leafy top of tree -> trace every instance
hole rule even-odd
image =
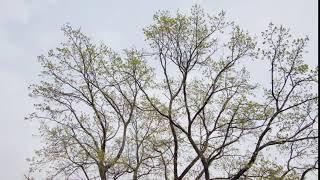
[[[79,30],[67,25],[62,28],[68,40],[59,47],[38,58],[43,69],[41,73],[42,81],[30,86],[32,96],[40,100],[35,106],[36,112],[31,114],[29,118],[41,121],[40,134],[44,141],[44,145],[37,153],[37,157],[31,160],[31,172],[40,169],[48,170],[48,178],[60,177],[90,179],[148,179],[158,177],[162,179],[283,179],[304,179],[308,173],[318,168],[317,152],[318,136],[318,108],[317,103],[318,95],[315,91],[318,85],[318,68],[313,69],[302,60],[309,37],[293,39],[287,28],[270,23],[266,31],[262,32],[261,43],[258,37],[253,37],[233,22],[227,22],[224,11],[212,16],[207,14],[197,5],[191,9],[191,14],[178,13],[173,16],[167,11],[160,11],[155,14],[153,24],[143,29],[150,48],[147,52],[134,49],[128,49],[118,54],[103,44],[95,44]],[[251,80],[245,64],[262,58],[267,66],[258,68],[268,68],[269,72],[266,76],[271,83],[258,85]],[[263,93],[257,93],[259,89],[264,89]],[[282,158],[274,159],[277,155]]]

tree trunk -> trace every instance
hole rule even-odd
[[[170,126],[172,134],[174,138],[174,152],[173,157],[174,173],[174,179],[177,180],[178,178],[178,142],[176,133],[174,127],[174,126],[170,121]]]
[[[105,167],[103,167],[99,166],[99,171],[100,179],[103,180],[107,180],[106,172]]]
[[[133,180],[138,180],[138,172],[135,170],[133,174]]]
[[[204,160],[202,160],[204,171],[205,175],[205,179],[208,180],[210,179],[209,168],[207,162]]]

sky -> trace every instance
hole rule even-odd
[[[39,145],[39,139],[33,134],[37,134],[37,125],[23,119],[33,111],[33,100],[28,97],[28,85],[37,82],[37,76],[41,70],[37,60],[37,56],[46,53],[49,49],[57,47],[64,39],[60,29],[63,24],[69,23],[73,26],[81,28],[85,34],[97,41],[102,41],[112,48],[117,51],[132,47],[143,48],[145,44],[142,29],[152,23],[152,16],[157,10],[186,11],[195,3],[199,4],[209,13],[216,13],[222,10],[226,11],[227,18],[236,22],[253,34],[259,35],[267,26],[271,22],[289,27],[294,35],[301,36],[308,35],[310,39],[308,49],[309,53],[305,57],[306,62],[313,65],[317,65],[318,53],[318,0],[312,0],[189,0],[71,0],[0,0],[0,116],[0,179],[7,180],[16,180],[23,179],[23,174],[28,170],[26,158],[31,157],[34,151]],[[263,81],[264,75],[255,71],[252,76]]]

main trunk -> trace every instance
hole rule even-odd
[[[205,179],[208,180],[210,179],[209,168],[207,163],[206,160],[202,160],[204,171],[205,175]]]
[[[103,180],[107,180],[106,172],[105,167],[99,167],[99,171],[100,179]]]
[[[136,169],[133,174],[133,180],[138,180],[138,173]]]

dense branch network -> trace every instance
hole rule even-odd
[[[31,96],[38,98],[40,102],[35,105],[37,111],[28,117],[41,121],[40,134],[46,144],[37,153],[37,157],[31,160],[31,173],[38,169],[48,170],[48,178],[115,179],[248,179],[305,179],[307,175],[317,169],[318,119],[317,69],[311,69],[302,59],[309,38],[293,39],[288,30],[282,26],[269,25],[266,31],[262,33],[262,43],[258,43],[258,38],[254,38],[232,22],[226,21],[224,11],[214,16],[208,15],[198,6],[193,6],[190,16],[178,12],[174,17],[168,11],[160,11],[154,17],[154,24],[143,30],[149,45],[148,53],[134,49],[125,50],[121,55],[102,44],[96,45],[85,35],[67,25],[63,29],[68,41],[59,48],[49,51],[48,55],[38,57],[43,69],[41,76],[43,81],[31,86]],[[264,76],[270,80],[270,84],[256,85],[251,79],[245,65],[257,59],[263,59],[269,71]]]

